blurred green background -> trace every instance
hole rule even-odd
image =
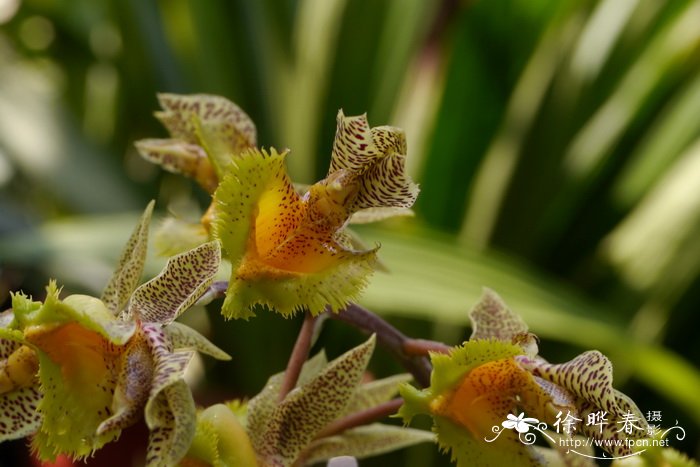
[[[700,430],[700,342],[698,338],[700,302],[700,1],[690,0],[483,0],[479,1],[369,0],[0,0],[0,299],[6,308],[10,290],[22,289],[40,299],[49,276],[65,285],[65,292],[100,293],[140,210],[154,197],[161,214],[171,211],[196,217],[209,201],[189,180],[168,174],[138,158],[133,140],[166,135],[153,116],[156,91],[221,94],[238,103],[257,123],[260,145],[291,148],[288,166],[295,181],[309,183],[325,175],[339,107],[349,115],[367,112],[371,125],[393,124],[407,130],[409,170],[422,187],[414,218],[361,229],[366,242],[380,242],[390,274],[377,274],[362,301],[410,335],[458,343],[469,335],[467,313],[485,286],[496,290],[542,339],[541,354],[554,363],[569,359],[586,349],[597,348],[614,360],[616,385],[636,400],[642,411],[662,411],[664,426],[682,425],[688,436],[670,444],[698,457]],[[196,392],[200,403],[256,394],[270,374],[282,370],[300,322],[262,313],[250,322],[223,323],[215,307],[189,315],[235,358],[224,365],[204,361],[206,376]],[[450,465],[432,446],[422,446],[361,465]],[[361,341],[361,334],[341,323],[329,322],[318,345],[334,356]],[[401,370],[381,349],[371,367],[380,376]],[[148,274],[156,272],[164,261],[154,257]]]

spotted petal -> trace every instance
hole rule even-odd
[[[98,435],[115,429],[120,430],[129,426],[141,418],[143,408],[147,400],[154,371],[153,362],[148,345],[139,335],[127,348],[121,357],[119,364],[119,372],[111,408],[113,415],[101,423],[96,431]]]
[[[398,393],[399,386],[412,380],[411,374],[399,374],[360,385],[343,413],[348,414],[368,409],[388,401]]]
[[[172,351],[172,345],[164,331],[156,324],[144,324],[142,328],[154,360],[154,370],[147,402],[145,408],[145,419],[150,431],[149,444],[147,455],[147,463],[149,467],[174,465],[186,454],[195,432],[195,408],[191,393],[183,379],[185,370],[195,352],[186,350]]]
[[[261,437],[267,429],[267,424],[273,411],[277,408],[281,385],[284,374],[283,372],[274,375],[269,378],[264,388],[254,397],[248,402],[247,425],[247,429],[251,437]],[[297,382],[297,387],[302,386],[314,378],[327,366],[328,362],[325,353],[322,351],[304,363]]]
[[[272,411],[265,431],[259,434],[251,433],[251,440],[257,454],[263,464],[287,466],[291,465],[303,450],[322,428],[339,415],[348,403],[350,397],[359,383],[371,356],[375,345],[375,339],[373,335],[368,341],[334,360],[316,377],[303,386],[293,391]],[[296,428],[290,431],[289,426]]]
[[[41,416],[37,409],[41,398],[38,382],[35,378],[38,362],[35,352],[22,343],[26,342],[21,331],[7,329],[14,320],[13,310],[8,310],[0,314],[0,441],[20,438],[35,433],[41,424]]]
[[[612,384],[613,380],[613,370],[611,362],[604,355],[597,351],[587,351],[569,362],[561,364],[550,364],[541,359],[533,359],[526,357],[518,357],[519,364],[533,373],[533,374],[565,388],[575,395],[593,404],[600,409],[618,416],[623,416],[626,412],[618,403],[617,393]]]
[[[176,139],[145,139],[136,142],[135,146],[142,157],[150,162],[160,165],[164,169],[170,172],[184,175],[196,180],[208,193],[213,193],[218,183],[218,178],[214,168],[203,148],[199,145]]]
[[[138,284],[142,273],[145,261],[148,241],[148,232],[154,204],[152,200],[146,208],[139,222],[128,241],[120,258],[116,269],[108,283],[101,297],[107,308],[116,316],[123,309],[132,293]]]
[[[304,459],[304,465],[313,465],[336,456],[345,455],[351,455],[357,458],[365,458],[389,452],[425,442],[436,442],[434,433],[427,431],[381,424],[376,423],[348,430],[339,435],[319,439],[311,443]]]
[[[0,442],[13,439],[18,439],[35,433],[41,425],[42,417],[38,409],[42,396],[38,385],[21,388],[0,395]]]
[[[211,283],[218,269],[220,260],[220,247],[218,241],[212,241],[194,249],[171,258],[162,272],[153,279],[142,285],[133,293],[129,306],[129,312],[145,322],[166,324],[171,322],[194,303],[204,293]]]
[[[146,415],[150,432],[146,457],[146,467],[169,467],[177,464],[186,454],[194,438],[196,417],[195,405],[190,391],[186,383],[182,380],[178,380],[166,387],[151,401]]]
[[[349,207],[351,212],[363,209],[388,207],[407,208],[413,205],[420,190],[405,172],[405,156],[406,152],[405,135],[401,129],[387,126],[370,129],[365,116],[345,117],[341,109],[338,114],[336,131],[329,175],[341,170],[349,171],[359,180],[360,186],[359,192]]]
[[[472,309],[469,314],[473,330],[470,339],[495,339],[505,342],[516,343],[525,349],[528,354],[533,356],[537,354],[537,344],[535,336],[528,333],[528,326],[519,315],[511,311],[499,296],[490,289],[485,289],[479,301]]]
[[[256,146],[256,131],[255,126],[249,117],[236,105],[223,97],[203,94],[187,95],[159,94],[158,99],[164,111],[156,112],[156,117],[165,125],[173,138],[181,140],[187,143],[199,145],[206,151],[220,179],[222,178],[233,157],[247,148]]]
[[[414,217],[415,213],[412,209],[401,207],[375,207],[360,210],[354,213],[351,217],[349,223],[352,224],[364,224],[383,221],[387,219],[399,217]]]

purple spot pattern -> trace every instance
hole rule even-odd
[[[326,225],[311,218],[308,198],[300,199],[284,170],[284,154],[278,154],[274,149],[269,152],[250,149],[237,158],[230,172],[224,179],[215,194],[217,215],[213,225],[213,236],[221,240],[224,251],[236,270],[246,259],[246,253],[250,250],[265,257],[261,261],[282,261],[293,262],[295,258],[304,258],[308,253],[318,257],[334,257],[334,266],[317,273],[296,273],[268,266],[267,269],[258,268],[253,275],[242,276],[234,272],[222,311],[226,317],[247,318],[251,316],[250,307],[255,303],[269,306],[284,315],[290,315],[306,307],[314,313],[320,313],[328,303],[335,310],[342,309],[348,302],[359,295],[376,263],[376,250],[361,252],[348,251],[334,239],[335,229],[340,228],[347,216],[337,225]],[[280,208],[271,213],[263,213],[259,204],[267,190],[278,190],[271,195],[281,200],[275,204]],[[264,237],[263,245],[274,245],[274,248],[258,251],[258,234]]]
[[[37,384],[37,386],[22,388],[0,395],[0,441],[21,438],[35,433],[41,425],[42,418],[38,408],[42,396],[40,391]]]
[[[142,285],[133,293],[129,306],[129,312],[144,322],[167,324],[176,319],[179,315],[193,304],[204,293],[211,283],[218,269],[221,255],[219,241],[213,241],[171,258],[162,272],[152,280]]]
[[[347,352],[333,361],[318,375],[302,387],[291,392],[271,413],[265,430],[261,433],[251,433],[251,439],[254,449],[265,465],[276,466],[291,465],[305,446],[309,444],[320,430],[342,413],[359,383],[374,349],[375,340],[373,336],[365,343]]]
[[[129,239],[122,253],[115,271],[108,283],[102,295],[101,299],[110,311],[115,315],[122,311],[132,293],[138,284],[142,274],[145,260],[148,241],[148,231],[154,205],[152,200],[145,210],[138,224]]]
[[[98,435],[112,430],[120,430],[132,425],[140,418],[148,396],[154,370],[150,350],[141,333],[137,333],[132,339],[126,351],[121,357],[119,365],[120,366],[112,406],[112,415],[101,423],[97,430]]]
[[[183,380],[179,380],[162,390],[153,401],[148,420],[150,431],[148,446],[146,456],[146,467],[170,467],[179,463],[188,451],[194,437],[196,428],[196,412],[194,402],[190,391],[186,384]]]
[[[329,175],[344,169],[352,172],[359,183],[360,187],[356,197],[348,207],[351,212],[374,207],[411,207],[415,201],[419,191],[418,187],[405,172],[405,159],[406,149],[405,136],[402,129],[386,126],[370,129],[365,114],[353,117],[345,117],[341,109],[338,114],[336,131]]]

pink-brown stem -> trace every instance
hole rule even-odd
[[[304,363],[307,359],[311,345],[314,331],[314,326],[316,319],[311,313],[307,311],[292,352],[288,362],[280,389],[279,398],[281,402],[296,385]]]
[[[368,409],[357,412],[336,420],[328,425],[316,435],[316,439],[332,436],[343,432],[349,429],[375,422],[396,413],[403,402],[403,398],[396,398]]]
[[[451,347],[448,346],[440,342],[430,340],[410,338],[403,342],[403,349],[406,354],[414,356],[427,356],[430,352],[437,353],[449,353]]]

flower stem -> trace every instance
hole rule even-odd
[[[451,347],[441,342],[429,340],[408,338],[403,345],[404,352],[409,355],[421,356],[425,356],[429,354],[429,352],[438,353],[449,353]]]
[[[316,435],[316,439],[332,436],[343,432],[349,429],[371,423],[396,413],[403,402],[403,398],[396,398],[365,410],[353,413],[330,423]]]
[[[278,400],[282,401],[287,395],[296,385],[303,365],[307,359],[312,342],[316,319],[311,313],[307,311],[301,328],[288,362],[280,389]]]
[[[394,356],[413,376],[417,383],[423,387],[429,386],[432,367],[430,362],[425,353],[417,355],[406,351],[406,342],[413,341],[387,322],[372,312],[356,304],[350,304],[346,309],[337,313],[327,312],[333,318],[348,323],[368,333],[375,333],[379,343],[389,350]]]

